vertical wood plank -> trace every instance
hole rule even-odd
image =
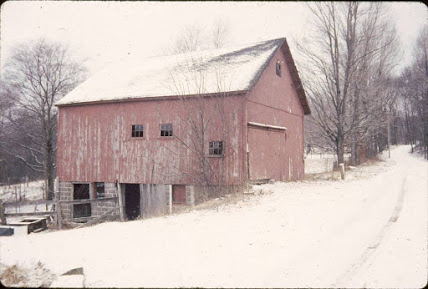
[[[172,214],[172,185],[168,185],[168,189],[169,201],[169,214]]]
[[[1,225],[6,225],[5,212],[4,213],[5,207],[3,204],[3,202],[4,201],[0,200],[0,221]]]
[[[119,209],[120,221],[123,222],[124,222],[125,218],[124,217],[124,209],[123,205],[122,192],[121,185],[120,183],[116,183],[118,184],[117,190],[117,194],[119,205]]]
[[[140,198],[141,202],[140,206],[141,212],[141,216],[142,218],[146,218],[147,216],[147,207],[148,205],[146,196],[148,188],[146,187],[149,185],[145,184],[141,184],[140,187]]]

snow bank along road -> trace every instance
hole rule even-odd
[[[221,206],[218,210],[199,211],[161,218],[120,223],[107,223],[87,228],[0,239],[0,262],[10,265],[15,264],[27,265],[39,261],[58,275],[76,267],[84,267],[86,287],[108,286],[113,287],[178,287],[182,286],[223,287],[347,287],[414,288],[423,287],[427,281],[427,212],[428,162],[408,154],[408,146],[394,149],[391,158],[374,166],[356,170],[354,177],[344,181],[328,182],[277,183],[259,187],[274,193],[252,198],[234,205]]]

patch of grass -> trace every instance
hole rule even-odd
[[[3,286],[10,287],[49,287],[52,282],[54,281],[55,277],[50,271],[51,270],[46,269],[42,263],[40,262],[30,268],[26,268],[17,265],[7,266],[3,264],[0,264],[0,279]]]
[[[0,279],[3,285],[10,287],[12,286],[23,287],[28,281],[27,275],[16,265],[10,266],[3,266],[3,264],[0,268]]]

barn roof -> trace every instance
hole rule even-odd
[[[98,102],[109,102],[133,99],[164,97],[182,95],[190,95],[211,94],[227,92],[238,92],[250,90],[255,84],[276,51],[282,46],[284,52],[289,54],[287,63],[290,69],[296,88],[301,88],[298,93],[306,115],[310,113],[301,83],[288,48],[285,38],[281,38],[251,44],[172,55],[141,58],[137,56],[129,56],[116,63],[110,65],[104,69],[96,73],[56,103],[57,106]]]

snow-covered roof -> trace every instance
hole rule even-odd
[[[129,56],[116,63],[110,65],[104,69],[96,73],[56,103],[56,105],[63,105],[107,101],[116,101],[128,99],[160,97],[180,95],[186,95],[209,94],[213,93],[243,91],[250,89],[255,84],[269,61],[278,48],[284,43],[285,37],[256,43],[212,50],[208,50],[174,55],[140,58],[136,56]]]
[[[121,101],[129,99],[136,99],[176,96],[204,95],[229,92],[241,92],[249,90],[253,87],[277,50],[281,47],[285,54],[286,62],[299,99],[305,114],[310,114],[310,110],[302,84],[285,38],[281,38],[251,44],[165,56],[148,57],[128,56],[96,73],[56,103],[57,106],[101,102],[108,102]]]

